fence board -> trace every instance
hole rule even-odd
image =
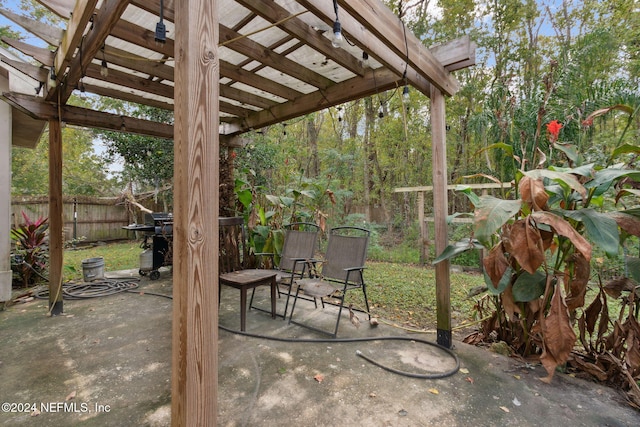
[[[76,238],[82,238],[82,243],[92,243],[102,241],[106,242],[132,238],[133,236],[126,230],[121,228],[134,221],[125,205],[118,203],[119,199],[113,198],[63,197],[63,206],[64,236],[66,242]],[[12,223],[15,227],[24,222],[22,212],[26,213],[32,220],[42,217],[48,217],[48,199],[44,197],[13,197],[11,206]]]

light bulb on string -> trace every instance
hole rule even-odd
[[[405,85],[403,91],[402,96],[402,100],[403,104],[407,105],[409,102],[410,98],[409,89],[408,85]]]
[[[107,78],[109,74],[108,65],[106,60],[104,58],[101,63],[101,68],[100,73],[102,77]]]
[[[342,34],[340,21],[336,20],[333,25],[333,29],[332,46],[335,48],[340,48],[342,44],[343,40],[343,36]]]

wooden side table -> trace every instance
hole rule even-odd
[[[245,331],[246,324],[247,296],[247,290],[255,288],[264,285],[270,285],[271,291],[271,317],[276,318],[276,292],[277,288],[276,277],[276,272],[262,270],[246,269],[223,274],[219,275],[219,284],[233,287],[240,290],[241,295],[240,299],[241,331]]]

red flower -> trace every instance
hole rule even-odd
[[[230,156],[233,160],[234,159],[238,156],[237,155],[235,151],[231,151]]]
[[[563,125],[556,120],[553,120],[546,125],[548,131],[551,136],[550,140],[552,141],[550,142],[555,142],[558,138],[559,133]]]

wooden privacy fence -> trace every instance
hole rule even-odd
[[[420,186],[418,187],[406,187],[394,189],[394,192],[418,192],[418,198],[417,202],[418,208],[418,219],[420,227],[421,244],[420,245],[420,263],[426,263],[428,259],[430,242],[427,222],[434,222],[433,217],[425,217],[425,192],[433,192],[433,186]],[[507,183],[466,184],[448,185],[446,190],[453,190],[460,186],[466,186],[473,190],[481,190],[483,195],[487,194],[487,191],[491,189],[510,188],[512,183]],[[473,222],[472,218],[454,218],[451,223],[466,223]]]
[[[80,239],[84,243],[89,243],[101,241],[106,242],[131,238],[130,232],[121,228],[134,221],[133,217],[125,205],[119,202],[118,198],[63,197],[63,204],[64,240]],[[35,221],[40,217],[49,217],[49,201],[47,197],[18,197],[12,198],[11,207],[12,223],[14,227],[25,222],[21,212],[25,212],[30,219]]]

